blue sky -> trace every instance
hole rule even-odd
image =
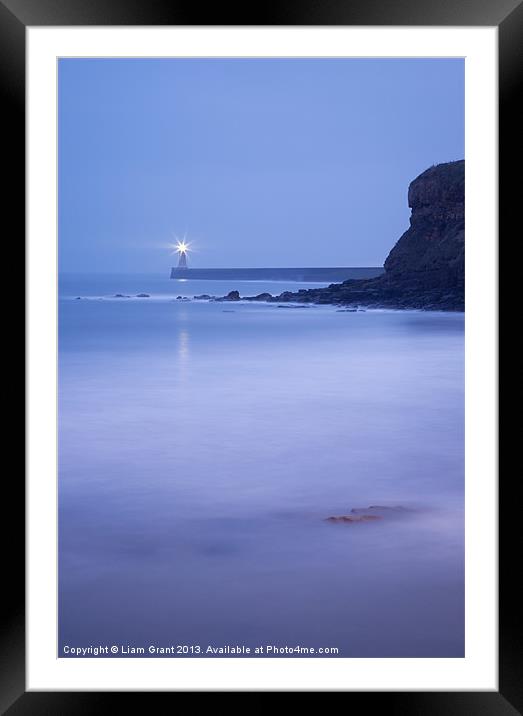
[[[195,250],[188,258],[192,266],[379,266],[408,224],[407,188],[410,181],[432,164],[464,158],[464,62],[460,59],[63,59],[59,61],[59,264],[62,272],[166,272],[176,260],[167,248],[176,235],[187,234]]]

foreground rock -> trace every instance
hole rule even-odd
[[[263,294],[245,299],[256,301],[327,304],[342,306],[355,306],[454,311],[464,311],[464,206],[465,162],[461,160],[431,167],[416,178],[409,186],[408,203],[412,211],[409,228],[399,239],[384,263],[385,273],[377,278],[362,280],[353,279],[326,287],[292,292],[287,291],[277,296]]]
[[[370,521],[382,519],[380,515],[369,515],[365,514],[363,515],[349,515],[333,516],[326,518],[326,521],[331,522],[353,523]]]
[[[332,523],[358,523],[379,520],[389,517],[400,516],[404,513],[408,513],[412,511],[402,506],[386,506],[372,505],[366,508],[355,508],[351,509],[349,514],[330,516],[324,520]]]

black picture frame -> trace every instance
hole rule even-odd
[[[25,32],[27,26],[111,25],[325,25],[498,26],[499,36],[500,153],[500,230],[519,227],[514,218],[521,200],[517,173],[521,157],[520,121],[516,106],[522,74],[523,38],[523,2],[519,0],[452,0],[444,4],[438,0],[397,0],[387,3],[377,0],[327,0],[322,4],[308,0],[244,6],[238,10],[218,4],[202,13],[199,5],[165,0],[0,0],[0,78],[4,147],[4,173],[10,177],[3,191],[4,205],[15,221],[12,230],[17,264],[24,263],[25,191]],[[518,514],[518,476],[510,474],[500,485],[500,524],[499,692],[344,692],[345,708],[377,708],[389,714],[510,715],[523,712],[523,678],[520,598],[516,585],[521,541]],[[149,710],[166,708],[166,698],[172,708],[177,692],[25,692],[25,538],[24,529],[25,505],[23,472],[13,470],[3,478],[4,511],[15,517],[4,540],[5,556],[3,595],[6,599],[2,620],[0,656],[0,709],[11,716],[26,714],[90,714],[123,708],[120,699],[132,698],[132,706]],[[12,385],[12,405],[20,397]]]

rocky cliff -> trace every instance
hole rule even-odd
[[[434,166],[426,170],[409,185],[408,202],[411,209],[410,226],[393,247],[384,264],[385,272],[381,277],[364,280],[349,280],[320,289],[302,290],[298,293],[286,292],[269,300],[281,302],[326,303],[375,307],[420,308],[430,310],[464,310],[464,200],[465,164],[463,160]]]
[[[412,211],[409,228],[398,241],[391,251],[384,264],[388,283],[405,284],[407,288],[414,288],[423,293],[437,289],[450,290],[463,296],[464,290],[464,191],[465,175],[464,160],[432,167],[424,172],[411,183],[408,193],[408,203]]]

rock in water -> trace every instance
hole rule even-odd
[[[150,295],[145,293],[139,293],[141,294],[137,294],[136,297],[150,297]]]
[[[348,515],[334,516],[328,517],[325,521],[336,523],[357,523],[361,522],[372,521],[382,519],[380,515],[369,515],[364,514],[360,515]]]
[[[239,291],[235,290],[233,290],[228,293],[223,299],[223,300],[232,301],[236,301],[240,300],[240,296]]]
[[[242,300],[251,301],[263,301],[267,302],[272,300],[273,298],[271,294],[267,292],[264,292],[259,294],[255,296],[246,296],[242,297]]]
[[[326,518],[325,521],[336,523],[351,523],[364,522],[382,519],[386,517],[392,517],[412,512],[412,510],[402,506],[388,506],[372,505],[366,508],[352,508],[348,514],[333,516]]]

